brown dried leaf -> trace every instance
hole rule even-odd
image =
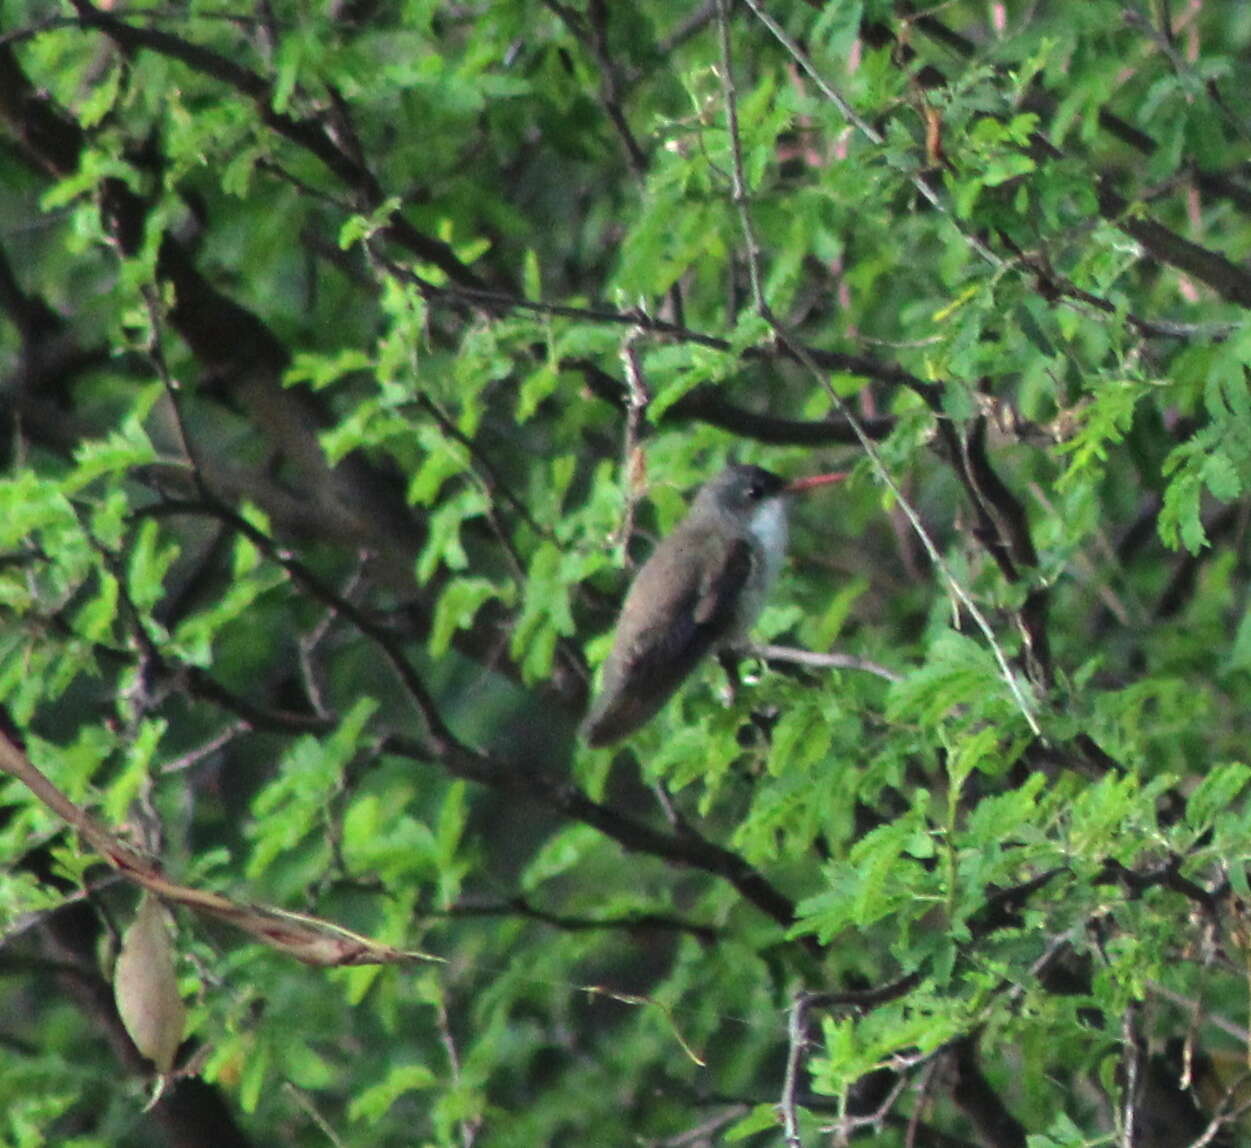
[[[46,806],[68,822],[117,873],[168,903],[180,905],[200,915],[214,917],[250,934],[257,940],[304,963],[322,967],[426,961],[442,963],[442,958],[416,950],[401,950],[353,932],[322,918],[267,906],[235,901],[216,893],[176,883],[165,876],[158,862],[126,844],[56,787],[0,729],[0,772],[21,780]]]
[[[114,972],[114,994],[121,1019],[135,1046],[163,1074],[170,1072],[185,1029],[186,1010],[177,987],[174,965],[174,953],[163,907],[155,896],[144,892],[134,920],[125,934]]]

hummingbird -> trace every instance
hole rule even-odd
[[[757,618],[783,562],[787,540],[787,496],[846,478],[845,473],[830,473],[789,481],[755,465],[732,464],[700,488],[683,520],[657,547],[632,582],[618,618],[613,645],[604,667],[601,688],[580,731],[588,744],[596,748],[618,741],[651,720],[705,655],[723,652],[741,643]]]

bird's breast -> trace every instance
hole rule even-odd
[[[737,642],[745,638],[761,612],[769,592],[783,564],[788,538],[786,511],[780,500],[770,499],[762,505],[751,520],[748,533],[752,551],[751,571],[743,588],[736,613],[733,641]]]

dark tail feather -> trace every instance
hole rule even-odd
[[[588,745],[595,748],[606,746],[622,739],[635,731],[652,718],[673,692],[669,692],[658,698],[649,698],[644,702],[622,695],[610,699],[602,695],[595,703],[581,726],[580,733]]]

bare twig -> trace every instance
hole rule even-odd
[[[626,415],[623,436],[623,470],[625,489],[625,506],[616,540],[626,549],[626,563],[630,561],[628,547],[634,531],[634,522],[638,499],[646,484],[646,462],[641,443],[643,421],[652,396],[643,371],[636,344],[641,331],[635,327],[623,342],[620,354],[626,385]]]
[[[637,327],[649,333],[666,336],[680,342],[727,352],[737,350],[730,339],[699,331],[680,323],[648,314],[638,309],[624,310],[603,306],[577,306],[539,301],[503,291],[457,285],[439,287],[422,278],[410,268],[377,252],[377,262],[395,278],[416,288],[429,305],[482,307],[497,312],[517,312],[597,323]],[[877,379],[886,383],[906,386],[920,393],[939,389],[937,384],[925,380],[894,363],[868,355],[854,354],[804,346],[808,357],[827,369]],[[755,346],[738,352],[747,362],[767,362],[779,359],[799,361],[791,347]]]
[[[852,1136],[867,1128],[878,1133],[890,1115],[891,1111],[910,1082],[910,1076],[903,1070],[932,1065],[936,1053],[930,1052],[906,1058],[892,1058],[891,1068],[898,1070],[896,1078],[883,1099],[871,1113],[853,1115],[849,1114],[843,1116],[827,1129],[835,1134],[838,1145],[850,1143]]]
[[[942,575],[949,593],[969,615],[981,631],[995,659],[1002,677],[1032,733],[1041,737],[1041,728],[1034,713],[1036,701],[1029,696],[1013,671],[989,621],[948,565],[921,520],[919,514],[892,477],[873,441],[864,430],[856,416],[833,387],[817,363],[772,314],[763,296],[756,291],[757,306],[777,338],[810,372],[827,393],[835,408],[851,427],[880,480],[890,490],[925,549],[933,565]],[[753,285],[760,284],[759,255],[743,190],[745,185],[741,149],[738,140],[731,140],[731,153],[735,170],[733,176],[735,195],[743,225]],[[729,61],[727,0],[718,0],[722,45],[722,87],[728,110],[731,134],[736,134],[737,120],[732,111],[736,97]],[[806,70],[811,68],[806,56],[755,0],[744,1]],[[836,91],[827,85],[821,89],[851,118],[856,114]],[[859,129],[877,133],[857,117],[851,120]],[[997,266],[1001,261],[993,253],[985,252]],[[819,83],[825,84],[813,68],[810,73]]]
[[[761,252],[748,207],[748,190],[746,186],[737,104],[737,92],[734,80],[730,37],[729,0],[717,0],[718,27],[721,63],[721,78],[727,118],[727,126],[732,162],[731,167],[732,201],[738,213],[740,224],[747,247],[747,265],[753,301],[757,311],[764,318],[770,313],[763,292],[760,262]]]
[[[344,1143],[326,1119],[320,1112],[305,1091],[291,1081],[283,1081],[283,1087],[292,1097],[297,1104],[327,1138],[335,1148],[345,1148]]]
[[[216,753],[238,737],[249,731],[251,725],[241,720],[229,724],[216,734],[193,749],[163,763],[160,768],[162,774],[182,771],[193,767],[206,758]]]
[[[453,1084],[459,1088],[462,1075],[462,1066],[445,1001],[441,993],[435,1001],[436,1021],[441,1041],[448,1059]],[[483,1121],[481,1112],[473,1114],[467,1114],[458,1120],[461,1136],[462,1148],[472,1148]]]
[[[1251,1110],[1251,1098],[1237,1105],[1232,1103],[1234,1097],[1251,1079],[1251,1074],[1243,1073],[1231,1083],[1225,1092],[1220,1103],[1203,1132],[1186,1146],[1186,1148],[1207,1148],[1226,1126],[1231,1126],[1237,1122]]]
[[[769,644],[753,644],[747,648],[747,652],[768,661],[786,662],[818,668],[847,669],[863,671],[893,682],[903,681],[903,675],[868,659],[856,655],[811,651],[800,648]]]
[[[497,903],[472,904],[458,903],[447,909],[421,911],[422,915],[434,918],[520,916],[568,932],[609,931],[632,932],[676,932],[689,934],[703,944],[710,944],[722,934],[718,927],[663,913],[627,913],[617,917],[587,917],[554,913],[537,907],[523,896],[519,895]]]
[[[1124,1075],[1123,1102],[1120,1109],[1120,1142],[1123,1148],[1135,1148],[1135,1118],[1139,1089],[1140,1065],[1142,1053],[1136,1028],[1137,1006],[1132,1004],[1126,1009],[1122,1022],[1122,1044],[1124,1060]]]
[[[1211,1012],[1203,1009],[1201,1000],[1179,993],[1158,981],[1148,980],[1145,985],[1152,993],[1188,1010],[1198,1012],[1204,1021],[1220,1031],[1228,1035],[1245,1047],[1251,1047],[1251,1030],[1230,1020],[1221,1014]]]
[[[656,1148],[699,1148],[715,1142],[715,1134],[723,1128],[746,1115],[750,1108],[746,1103],[736,1103],[711,1116],[693,1127],[666,1139],[653,1142]]]
[[[157,862],[132,848],[57,788],[6,735],[0,732],[0,771],[20,781],[46,806],[70,826],[122,877],[172,903],[239,928],[259,941],[302,962],[317,966],[333,966],[442,960],[416,950],[399,950],[355,933],[325,919],[266,906],[234,901],[221,895],[168,880]]]
[[[953,1041],[949,1047],[956,1078],[952,1090],[952,1098],[974,1126],[980,1142],[991,1148],[1026,1148],[1026,1133],[1024,1127],[1012,1115],[997,1092],[992,1087],[980,1069],[976,1034],[971,1034]]]
[[[765,9],[759,0],[743,0],[746,4],[800,68],[813,82],[821,93],[857,131],[872,143],[879,146],[885,143],[885,137],[856,111],[848,99],[831,84],[817,69],[805,51]],[[955,226],[955,222],[947,206],[922,173],[909,173],[909,181],[927,203]],[[956,227],[970,248],[996,269],[1003,269],[1007,263],[979,238]]]
[[[788,1148],[802,1148],[798,1119],[798,1094],[808,1046],[807,1029],[807,1017],[812,1000],[811,993],[801,992],[796,994],[789,1011],[787,1028],[788,1040],[785,1074],[778,1107],[782,1118],[785,1142]]]
[[[210,77],[253,102],[260,120],[273,131],[318,159],[332,175],[353,192],[364,210],[378,210],[387,200],[386,192],[372,171],[360,165],[328,132],[325,125],[313,119],[299,118],[274,109],[272,82],[233,59],[164,30],[130,24],[86,0],[70,0],[83,27],[98,29],[128,51],[146,50],[179,61],[193,71]],[[484,286],[482,279],[458,258],[450,245],[425,235],[396,211],[389,214],[383,230],[386,235],[424,261],[439,267],[452,281],[469,286]]]

